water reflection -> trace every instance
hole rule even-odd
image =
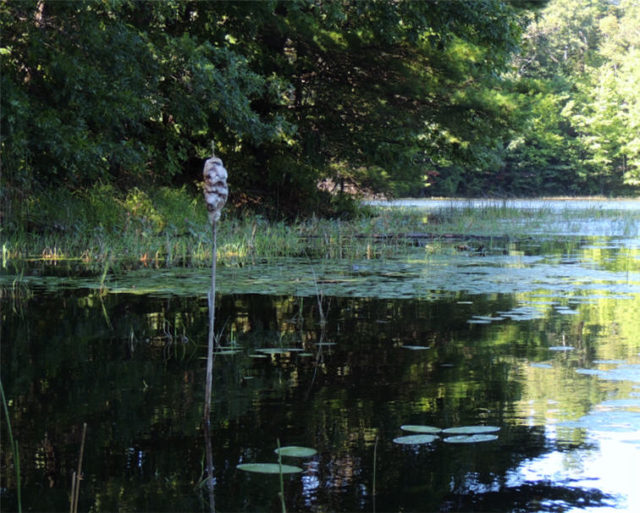
[[[582,199],[501,199],[438,199],[416,198],[414,199],[402,199],[387,201],[368,201],[370,205],[412,208],[433,210],[458,208],[473,209],[478,209],[490,207],[497,208],[511,208],[521,210],[541,210],[541,209],[558,211],[575,210],[608,210],[631,211],[640,210],[640,199],[618,199],[620,200],[586,198]]]
[[[200,486],[207,440],[213,440],[211,450],[216,472],[216,507],[221,511],[280,511],[277,476],[250,475],[235,469],[240,462],[275,462],[275,444],[314,446],[319,454],[303,464],[303,474],[285,477],[286,504],[290,511],[372,511],[373,453],[377,437],[376,511],[513,511],[632,510],[640,505],[633,477],[638,475],[640,391],[640,305],[635,262],[624,261],[637,250],[589,240],[570,251],[532,253],[525,247],[518,263],[501,255],[475,264],[471,258],[457,260],[463,270],[476,271],[478,291],[471,292],[456,285],[414,298],[223,293],[215,313],[224,341],[240,351],[216,357],[210,437],[203,431],[202,414],[208,318],[206,297],[201,294],[172,295],[98,294],[93,289],[47,290],[30,287],[30,293],[18,298],[2,293],[2,375],[22,456],[25,510],[67,511],[69,482],[76,460],[82,422],[89,424],[79,510],[187,511],[208,509],[213,502],[203,498]],[[393,443],[403,424],[424,424],[448,427],[469,424],[500,425],[497,441],[466,446],[441,443],[404,447]],[[2,471],[2,501],[10,509],[16,500],[10,473]],[[524,274],[513,289],[499,281],[531,263],[544,272]],[[368,267],[372,275],[390,272],[388,267]],[[3,453],[3,467],[10,468],[9,456]],[[483,284],[491,285],[491,292],[480,293]]]

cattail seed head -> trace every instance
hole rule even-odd
[[[228,174],[220,158],[213,156],[206,160],[203,168],[204,188],[204,196],[207,207],[209,219],[212,224],[216,222],[220,219],[222,209],[227,200],[228,194],[227,178]]]

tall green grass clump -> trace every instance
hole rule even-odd
[[[184,239],[202,241],[207,238],[206,217],[197,206],[198,200],[184,188],[159,187],[146,192],[136,187],[124,193],[109,185],[97,185],[84,191],[72,192],[63,189],[46,191],[31,196],[3,229],[2,237],[8,253],[17,258],[54,256],[60,258],[104,259],[110,253],[120,258],[163,257],[170,255],[186,256],[188,252]]]
[[[186,188],[157,187],[146,190],[135,188],[122,192],[109,185],[98,185],[75,194],[65,190],[49,191],[29,197],[13,218],[0,227],[3,262],[28,258],[40,258],[54,260],[75,259],[96,263],[98,268],[109,258],[115,262],[138,262],[142,265],[167,266],[181,265],[204,266],[211,261],[212,239],[202,198]],[[552,208],[526,209],[509,207],[506,203],[497,202],[483,207],[447,208],[430,211],[413,208],[366,207],[346,219],[311,217],[291,221],[275,220],[229,207],[220,226],[220,243],[217,257],[221,265],[241,265],[284,257],[349,260],[387,258],[404,254],[416,245],[445,243],[453,236],[460,238],[476,236],[519,237],[542,231],[549,232],[549,227],[584,223],[599,216],[616,218],[616,213],[584,210],[558,212]],[[636,233],[640,214],[626,211],[619,221],[630,236]]]

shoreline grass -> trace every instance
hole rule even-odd
[[[30,199],[19,214],[0,227],[1,265],[14,261],[42,260],[47,262],[76,261],[101,272],[110,261],[159,267],[208,265],[211,260],[211,233],[202,199],[184,189],[158,188],[147,193],[136,189],[121,197],[111,187],[99,186],[82,195],[58,192]],[[305,257],[327,259],[367,259],[393,256],[426,241],[433,243],[476,237],[523,238],[549,227],[550,223],[566,223],[566,231],[593,220],[606,219],[622,224],[620,231],[635,237],[640,225],[640,211],[625,211],[591,209],[558,211],[550,208],[527,210],[511,208],[497,201],[491,205],[480,207],[445,208],[434,210],[377,206],[364,206],[361,213],[348,220],[312,218],[288,222],[269,220],[259,215],[236,212],[227,213],[218,233],[218,260],[221,265],[247,265],[259,260],[287,257]]]

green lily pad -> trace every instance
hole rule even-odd
[[[312,448],[299,446],[285,446],[275,450],[276,454],[280,454],[282,456],[298,457],[305,458],[313,456],[317,454],[317,450]]]
[[[443,429],[432,426],[420,425],[402,425],[400,429],[411,432],[420,433],[426,433],[433,434],[440,433]]]
[[[533,363],[529,365],[532,367],[546,369],[552,369],[553,367],[551,364],[547,363]]]
[[[299,473],[303,471],[303,469],[299,467],[291,465],[280,465],[277,463],[249,463],[245,464],[238,464],[236,467],[237,469],[249,472],[268,474],[286,474]]]
[[[401,347],[406,349],[413,350],[427,350],[431,348],[427,346],[413,345],[404,345]]]
[[[256,351],[261,353],[268,354],[285,354],[293,352],[301,352],[304,350],[300,348],[259,348],[261,349],[256,349]]]
[[[421,434],[417,435],[411,435],[394,438],[393,442],[399,444],[410,445],[425,444],[430,443],[438,439],[439,437],[435,435],[427,434]]]
[[[466,321],[469,324],[491,324],[492,321],[487,319],[470,319]]]
[[[459,444],[463,444],[485,442],[492,441],[498,439],[498,435],[486,434],[474,434],[472,435],[461,435],[451,436],[444,439],[444,442],[448,443]]]
[[[500,427],[495,426],[477,425],[471,426],[463,426],[448,428],[441,431],[445,434],[456,435],[463,435],[482,434],[493,433],[499,431]]]

